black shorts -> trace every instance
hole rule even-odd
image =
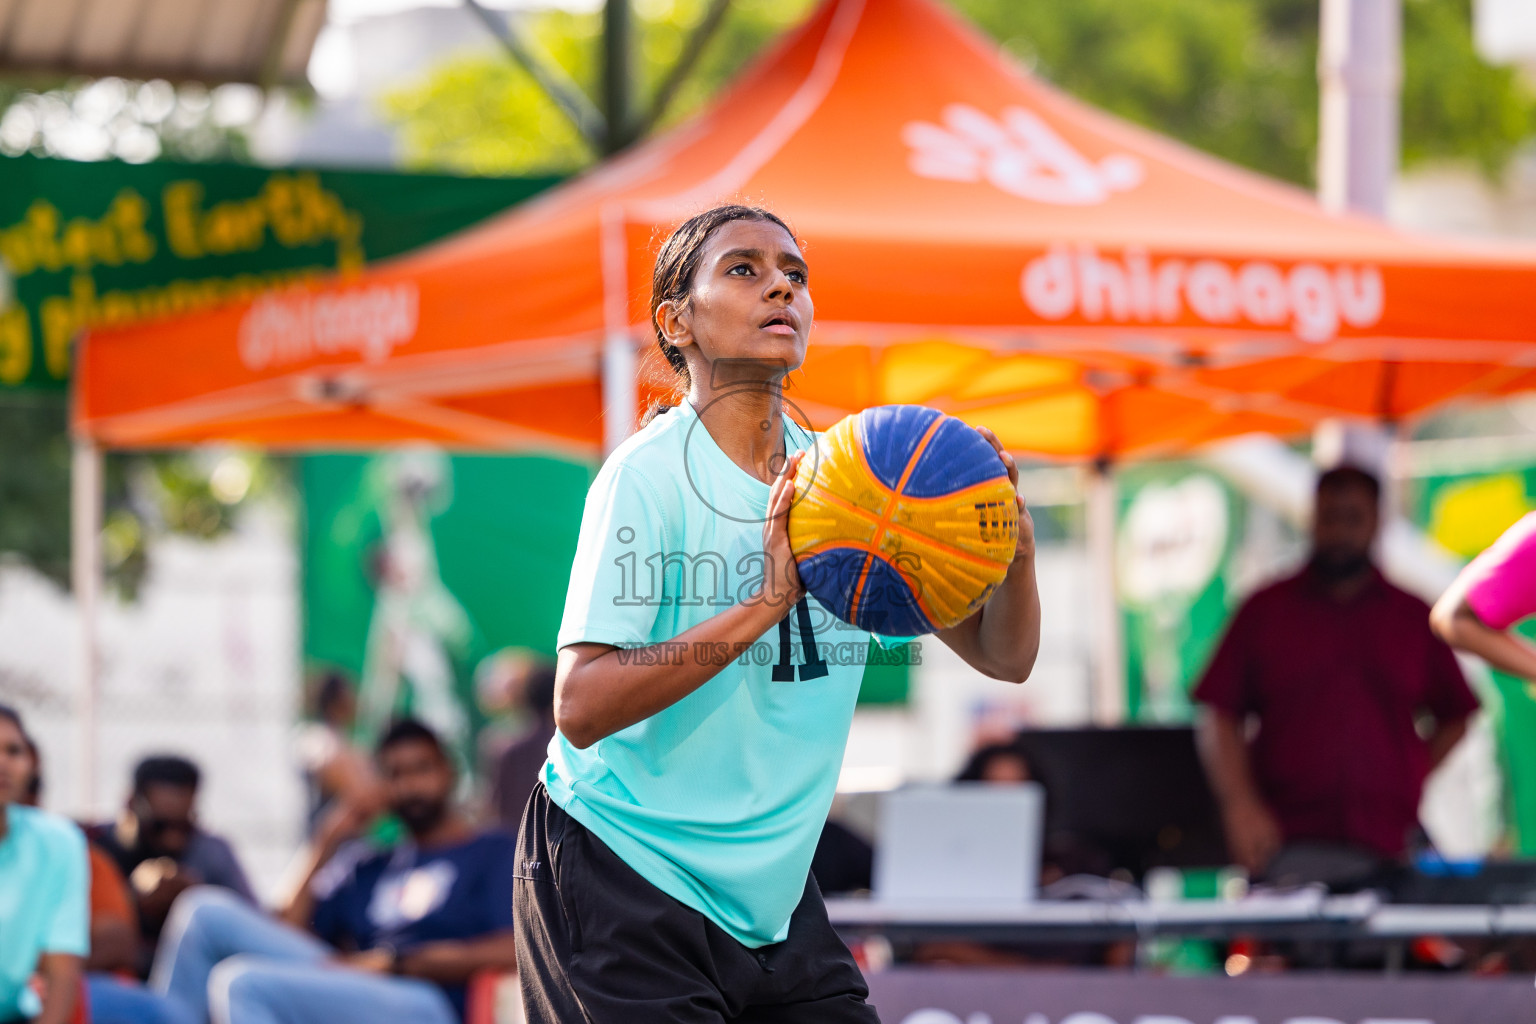
[[[526,807],[519,835],[514,899],[517,957],[525,1011],[529,1024],[771,1024],[879,1024],[863,978],[848,949],[829,924],[820,893],[809,876],[784,942],[754,949],[742,945],[704,915],[670,897],[640,876],[594,835],[553,803],[542,785],[537,786]]]

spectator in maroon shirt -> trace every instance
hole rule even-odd
[[[1231,854],[1253,877],[1350,885],[1401,859],[1417,826],[1424,781],[1462,737],[1476,702],[1449,648],[1429,631],[1427,604],[1387,582],[1373,565],[1370,552],[1378,529],[1380,486],[1374,475],[1343,466],[1323,474],[1317,485],[1310,561],[1303,571],[1257,592],[1241,606],[1193,695],[1205,707],[1198,726],[1202,758],[1221,807]]]

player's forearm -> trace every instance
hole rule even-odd
[[[1041,616],[1034,557],[1032,549],[1014,561],[1006,577],[982,609],[954,627],[938,631],[935,635],[973,668],[992,678],[1018,683],[1028,678],[1038,655]]]
[[[656,714],[694,692],[770,630],[793,606],[784,598],[767,598],[735,605],[666,642],[642,648],[605,648],[591,643],[562,648],[557,669],[556,722],[562,736],[581,749]]]
[[[1040,644],[1041,609],[1033,554],[1013,562],[1008,574],[979,614],[976,637],[979,659],[972,665],[993,678],[1018,683],[1025,681],[1033,670]]]
[[[1447,609],[1438,604],[1432,614],[1431,622],[1438,635],[1453,647],[1478,656],[1494,668],[1532,682],[1536,682],[1536,648],[1522,638],[1511,633],[1492,629],[1484,625],[1464,603],[1457,603],[1454,607]]]
[[[1464,649],[1481,657],[1496,669],[1536,684],[1536,647],[1516,635],[1490,630],[1478,624]]]

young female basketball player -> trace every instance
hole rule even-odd
[[[653,276],[652,313],[659,346],[687,384],[687,400],[650,422],[613,452],[589,490],[559,638],[557,734],[521,827],[515,909],[521,981],[528,1019],[539,1024],[719,1024],[725,1022],[877,1022],[858,968],[830,925],[808,866],[831,803],[862,675],[870,635],[838,622],[802,590],[785,530],[797,466],[814,437],[785,413],[784,376],[804,360],[813,311],[806,263],[788,226],[766,210],[724,205],[686,221],[662,246]],[[1020,682],[1032,669],[1040,636],[1032,525],[1020,502],[1018,554],[1004,581],[980,612],[938,636],[980,672]],[[990,432],[985,432],[1016,481],[1017,470]],[[890,281],[893,302],[914,281]]]

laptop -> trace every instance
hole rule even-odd
[[[1043,787],[1036,783],[1007,784],[957,783],[910,786],[885,794],[882,802],[874,868],[874,896],[881,901],[901,903],[946,901],[951,902],[1023,903],[1034,898],[1038,884],[1045,804]]]

